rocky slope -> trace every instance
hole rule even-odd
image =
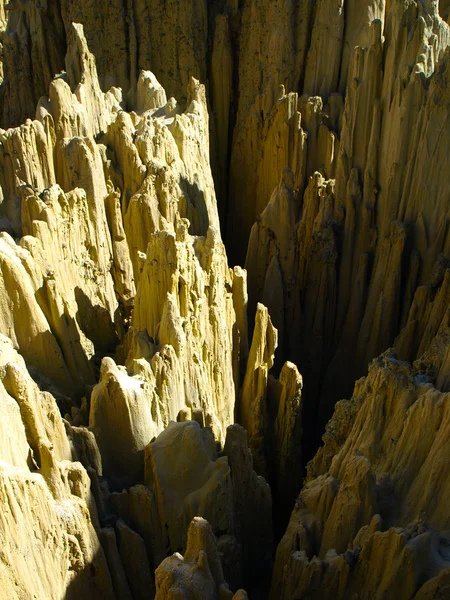
[[[375,598],[430,599],[450,596],[449,428],[450,360],[450,257],[448,213],[450,49],[449,3],[424,0],[263,0],[80,2],[27,0],[0,4],[3,80],[0,99],[0,247],[0,595],[6,599],[109,598],[114,599]]]

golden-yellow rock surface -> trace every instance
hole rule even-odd
[[[104,598],[113,600],[176,599],[435,599],[450,596],[449,478],[450,302],[449,172],[450,4],[447,0],[224,0],[166,1],[15,0],[0,3],[0,297],[0,597],[6,600]]]
[[[110,575],[95,528],[96,512],[90,493],[90,482],[87,473],[72,453],[56,401],[50,393],[41,391],[29,375],[23,358],[17,353],[9,339],[0,336],[0,362],[2,422],[0,469],[0,500],[1,504],[0,533],[3,542],[0,557],[0,589],[4,600],[34,597],[40,599],[59,598],[63,595],[68,598],[75,598],[85,594],[96,594],[106,598],[114,598]]]
[[[233,594],[224,579],[220,556],[214,535],[207,521],[196,516],[191,522],[188,532],[188,541],[184,557],[177,553],[163,561],[156,571],[156,600],[161,599],[190,598],[200,600],[204,598],[215,598],[235,600],[245,600],[248,596],[242,589]]]
[[[343,110],[337,108],[337,95],[319,97],[300,102],[301,130],[307,132],[305,158],[306,190],[302,186],[294,169],[287,160],[283,167],[291,168],[294,174],[285,173],[253,227],[246,258],[251,310],[259,300],[266,303],[280,334],[282,358],[296,361],[304,378],[305,417],[321,431],[332,414],[335,401],[350,393],[355,380],[366,371],[368,362],[399,340],[402,355],[412,362],[424,355],[439,326],[433,325],[435,332],[420,344],[414,331],[419,301],[423,315],[427,301],[423,291],[440,289],[448,258],[446,221],[447,197],[444,201],[437,173],[445,172],[447,156],[444,139],[438,135],[447,122],[445,111],[449,60],[448,55],[449,27],[438,15],[436,3],[395,2],[385,11],[383,3],[364,3],[359,14],[349,6],[350,22],[360,29],[360,44],[347,56],[349,79]],[[432,171],[426,156],[434,156]],[[368,26],[367,14],[376,18]],[[401,37],[399,31],[408,31],[407,37]],[[321,19],[318,6],[315,20]]]
[[[229,270],[219,231],[218,213],[209,161],[208,116],[204,88],[193,79],[189,85],[187,109],[184,113],[164,91],[152,73],[143,71],[135,87],[136,114],[121,111],[121,90],[101,91],[97,77],[96,61],[88,48],[81,25],[74,25],[68,34],[67,73],[51,81],[49,95],[40,100],[35,120],[2,133],[1,159],[2,163],[1,304],[1,328],[5,355],[1,450],[4,467],[5,502],[14,494],[23,513],[4,511],[2,535],[7,543],[1,587],[16,598],[29,591],[39,598],[75,597],[84,594],[115,598],[137,598],[146,585],[151,596],[154,584],[152,572],[166,555],[164,549],[155,557],[145,544],[146,538],[124,523],[110,520],[111,493],[107,490],[144,481],[144,455],[149,444],[186,408],[213,428],[218,440],[225,441],[226,427],[234,421],[235,386],[239,386],[240,371],[248,353],[245,272]],[[179,549],[191,518],[198,513],[210,514],[217,482],[209,493],[179,528],[173,547]],[[42,534],[27,568],[20,566],[38,517],[28,502],[42,513]],[[64,427],[52,395],[38,390],[16,349],[20,351],[42,388],[53,390],[68,421]],[[232,487],[225,507],[231,514],[227,528],[235,532]],[[28,577],[26,569],[48,570],[47,581]],[[8,536],[14,518],[20,518],[23,528],[13,540]],[[107,356],[121,341],[122,366]],[[10,354],[22,365],[26,384],[16,375]],[[202,477],[203,470],[185,448],[195,476]],[[48,531],[55,531],[54,545],[40,550]],[[66,528],[61,502],[73,515]],[[216,453],[215,437],[209,432],[210,450]],[[85,393],[91,398],[79,408],[78,402]],[[270,514],[270,491],[265,510]],[[240,562],[238,543],[234,554]],[[104,356],[98,376],[99,358]],[[26,491],[34,484],[37,492]]]
[[[278,548],[271,593],[277,598],[281,587],[283,598],[306,597],[322,597],[312,573],[324,573],[323,585],[339,598],[347,598],[355,589],[369,597],[381,597],[394,592],[405,598],[420,597],[422,585],[448,567],[450,556],[448,534],[449,518],[446,499],[448,492],[448,453],[444,449],[448,435],[448,417],[449,395],[435,389],[423,375],[406,363],[399,361],[388,352],[371,363],[368,376],[357,383],[352,399],[340,402],[324,437],[324,444],[308,467],[308,480],[299,496],[287,530]],[[431,562],[419,559],[424,551]],[[396,558],[386,563],[386,557],[394,554]],[[378,571],[384,574],[377,579],[374,574]],[[428,583],[425,589],[432,589],[434,584]]]

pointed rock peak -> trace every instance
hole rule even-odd
[[[71,88],[75,91],[78,85],[88,83],[90,80],[96,82],[99,88],[95,59],[94,55],[90,52],[88,46],[84,33],[83,25],[78,23],[72,23],[68,37],[68,50],[66,56],[66,69]]]
[[[137,85],[137,112],[142,113],[148,110],[154,110],[163,107],[167,104],[167,99],[166,92],[152,72],[143,70],[140,74]]]

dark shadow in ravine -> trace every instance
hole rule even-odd
[[[181,216],[188,219],[190,223],[189,234],[199,236],[205,236],[210,224],[208,209],[204,193],[198,186],[196,182],[192,183],[183,177],[180,177],[179,184],[183,192],[183,197],[180,203],[179,209]]]

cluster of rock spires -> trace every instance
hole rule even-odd
[[[236,0],[69,2],[65,0],[0,1],[3,81],[0,93],[0,341],[0,596],[6,600],[102,598],[120,600],[390,598],[429,600],[450,597],[450,446],[450,248],[449,217],[450,51],[449,2],[425,0]]]

